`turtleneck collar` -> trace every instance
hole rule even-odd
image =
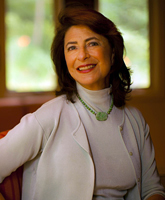
[[[110,94],[111,90],[111,87],[100,90],[94,91],[96,90],[89,90],[85,88],[78,83],[76,83],[77,87],[77,89],[78,93],[83,100],[84,101],[91,107],[95,109],[97,111],[107,111],[109,108],[111,102],[111,98]]]

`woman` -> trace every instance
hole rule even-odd
[[[123,61],[123,52],[124,46],[122,36],[113,23],[98,12],[82,7],[68,7],[61,14],[59,20],[59,26],[52,45],[52,58],[55,65],[59,84],[59,89],[56,93],[57,97],[49,102],[45,104],[34,113],[26,115],[16,127],[10,131],[6,137],[0,140],[0,159],[2,164],[0,166],[0,182],[13,171],[20,166],[25,163],[23,182],[23,199],[27,200],[32,199],[41,200],[45,199],[72,200],[87,200],[120,199],[135,200],[146,199],[150,200],[154,199],[161,200],[165,199],[164,189],[160,184],[160,179],[157,172],[154,157],[154,151],[150,136],[148,127],[139,111],[133,108],[127,108],[125,105],[126,98],[130,91],[130,74]]]

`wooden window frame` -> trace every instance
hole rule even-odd
[[[0,59],[0,83],[1,81],[0,88],[0,107],[5,106],[10,105],[8,106],[15,105],[24,105],[37,103],[35,104],[41,104],[48,100],[53,98],[54,96],[54,91],[42,92],[19,92],[21,93],[16,92],[8,91],[6,87],[6,72],[5,68],[6,64],[5,59],[6,59],[5,48],[6,35],[5,26],[5,11],[6,9],[5,4],[5,0],[1,0],[0,13]],[[57,23],[57,18],[59,11],[63,7],[64,3],[64,1],[62,0],[54,0],[54,5],[53,10],[55,11],[54,14],[54,22]]]
[[[165,65],[165,57],[162,52],[165,52],[165,36],[164,38],[165,32],[165,15],[164,11],[165,5],[165,1],[163,0],[156,0],[158,1],[152,0],[148,0],[149,8],[149,32],[150,52],[150,73],[151,85],[149,88],[145,89],[136,89],[132,91],[133,102],[134,101],[146,101],[151,100],[151,99],[155,101],[157,100],[164,99],[165,97],[165,67],[161,67]]]

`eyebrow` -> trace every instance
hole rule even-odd
[[[92,37],[88,38],[84,41],[87,42],[94,39],[96,40],[100,40],[99,39],[95,37]],[[66,45],[66,47],[70,44],[77,44],[77,42],[75,41],[70,41],[72,42],[68,42]]]

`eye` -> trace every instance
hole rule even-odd
[[[72,51],[72,50],[76,49],[76,46],[71,46],[67,48],[68,51]]]
[[[100,45],[96,42],[91,42],[90,41],[89,46],[97,46]]]

